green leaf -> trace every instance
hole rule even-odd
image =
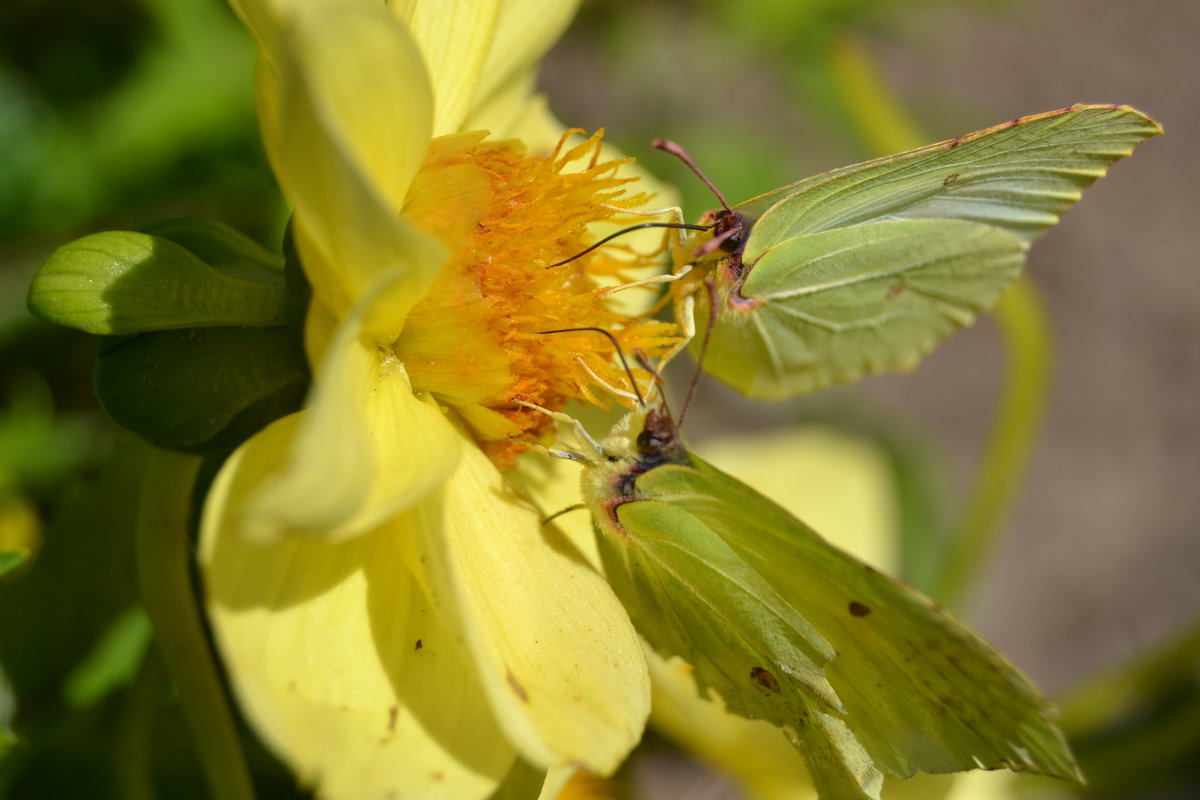
[[[133,607],[113,620],[88,655],[69,675],[64,686],[64,695],[68,705],[77,710],[91,706],[114,690],[132,682],[151,642],[152,630],[149,619],[140,607]]]
[[[1027,679],[984,641],[919,592],[838,550],[770,500],[685,451],[666,412],[642,409],[617,426],[593,458],[585,455],[584,498],[598,526],[606,574],[642,634],[660,654],[681,656],[693,664],[699,688],[716,690],[733,713],[767,719],[793,733],[823,798],[878,797],[880,772],[895,776],[1005,767],[1071,779],[1079,776],[1062,736],[1051,722],[1052,708]],[[834,702],[812,690],[819,685],[795,667],[794,658],[762,619],[791,619],[790,630],[812,630],[833,649],[833,658],[818,662],[837,696]]]
[[[95,389],[100,402],[115,422],[160,447],[191,452],[212,452],[231,449],[270,422],[299,408],[307,385],[303,361],[295,351],[285,326],[266,328],[205,328],[147,333],[111,342],[102,347],[95,374]]]
[[[18,743],[18,739],[13,730],[12,723],[16,713],[16,700],[14,691],[6,673],[0,664],[0,761],[2,761],[11,749]]]
[[[1024,261],[1025,244],[1014,236],[987,225],[953,220],[903,220],[837,229],[795,237],[772,249],[756,263],[741,286],[725,285],[718,321],[710,337],[706,366],[720,368],[719,377],[751,396],[775,399],[807,393],[835,383],[851,382],[867,374],[912,368],[936,343],[992,305],[1004,289],[1015,279]],[[701,300],[696,318],[707,319],[707,300]]]
[[[185,229],[177,223],[165,223],[169,233],[220,259],[214,266],[172,239],[138,232],[116,231],[92,234],[58,248],[40,268],[31,287],[28,300],[31,312],[42,320],[96,334],[122,334],[206,326],[273,326],[286,322],[284,281],[281,268],[266,268],[261,254],[228,236],[221,238],[214,227]]]
[[[20,550],[6,550],[0,552],[0,578],[17,569],[29,560],[30,554],[28,551]]]
[[[103,758],[112,738],[115,717],[110,713],[77,717],[64,727],[62,690],[66,679],[116,616],[136,602],[136,582],[133,573],[132,536],[146,444],[121,436],[116,453],[100,470],[100,474],[64,487],[55,498],[46,523],[47,531],[33,568],[24,570],[0,582],[0,659],[11,687],[7,703],[16,703],[18,713],[10,720],[23,745],[4,762],[10,773],[0,769],[0,787],[38,762],[42,752],[58,754],[54,767],[77,763],[62,754],[76,742],[80,752]],[[5,720],[3,690],[0,686],[0,728]],[[90,765],[86,774],[96,774]]]
[[[717,214],[718,229],[734,235],[695,263],[700,276],[711,275],[720,303],[704,369],[750,396],[768,398],[793,396],[875,372],[910,368],[937,342],[993,304],[1024,263],[1024,249],[1056,221],[1109,166],[1162,128],[1151,118],[1124,106],[1076,106],[1016,120],[908,152],[830,171],[757,197]],[[686,264],[715,234],[701,233],[682,246],[678,259]],[[705,331],[710,314],[703,296],[695,308],[695,328]],[[933,239],[919,259],[912,254],[922,235]],[[681,324],[688,324],[688,304],[676,300]],[[694,279],[678,285],[684,294],[698,284]]]
[[[1170,639],[1114,669],[1089,679],[1062,698],[1062,726],[1071,741],[1093,797],[1185,797],[1195,785],[1197,771],[1196,754],[1200,749],[1200,624],[1194,621]]]

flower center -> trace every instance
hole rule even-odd
[[[404,333],[394,347],[417,391],[428,391],[458,411],[496,462],[507,463],[530,439],[542,436],[552,423],[546,415],[519,405],[520,400],[558,411],[572,398],[604,407],[608,396],[628,405],[632,387],[610,339],[595,332],[546,333],[567,328],[598,328],[611,334],[626,355],[639,351],[652,358],[668,350],[680,337],[675,325],[624,313],[616,307],[605,288],[632,282],[655,261],[627,247],[615,243],[559,266],[549,266],[577,255],[597,238],[597,223],[611,227],[645,220],[628,213],[649,201],[648,195],[626,189],[636,178],[618,176],[618,168],[632,159],[600,161],[600,133],[573,147],[566,147],[568,133],[550,156],[524,156],[511,143],[481,143],[482,134],[461,134],[436,140],[406,203],[405,215],[444,241],[451,253],[433,288],[407,319]],[[634,369],[639,382],[649,378],[642,370]]]

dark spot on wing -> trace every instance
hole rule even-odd
[[[779,683],[773,674],[768,670],[762,667],[753,667],[750,672],[750,677],[761,690],[770,693],[780,693],[780,688]]]
[[[421,639],[417,639],[414,646],[414,651],[420,651],[423,647],[423,643]]]
[[[526,690],[513,674],[510,669],[506,669],[506,676],[510,687],[522,702],[529,703],[529,697]]]
[[[885,300],[891,300],[904,290],[904,285],[903,281],[897,281],[888,287],[885,293]]]
[[[950,173],[943,181],[943,186],[949,186],[953,184],[957,181],[959,177],[959,173]]]
[[[871,609],[863,603],[856,601],[850,601],[848,608],[849,612],[852,616],[859,617],[864,617],[872,613]]]
[[[1018,117],[1005,124],[1004,128],[1011,128],[1016,126],[1020,124],[1024,121],[1025,117]]]
[[[398,715],[398,706],[394,705],[388,709],[388,721],[387,728],[389,732],[394,732],[396,726]]]

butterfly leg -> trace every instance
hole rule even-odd
[[[556,421],[571,425],[580,442],[586,443],[594,453],[590,455],[572,450],[546,448],[540,445],[533,445],[532,449],[545,453],[552,456],[585,463],[592,463],[606,458],[606,454],[601,446],[586,430],[580,421],[562,412],[556,412],[536,404],[514,398],[514,403],[544,414]]]

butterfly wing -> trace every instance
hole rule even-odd
[[[765,497],[693,456],[693,465],[663,465],[638,477],[637,491],[652,502],[680,509],[699,525],[718,534],[743,563],[756,572],[833,646],[837,654],[824,669],[845,710],[845,725],[884,773],[906,777],[920,771],[936,773],[981,768],[1008,768],[1072,779],[1080,777],[1062,736],[1051,722],[1052,708],[1027,679],[989,645],[922,594],[837,549]]]
[[[611,516],[602,508],[605,498],[590,498],[599,534],[598,545],[607,578],[642,636],[663,657],[678,656],[690,663],[700,691],[717,690],[729,710],[744,717],[766,719],[788,730],[788,736],[805,755],[822,796],[857,800],[878,800],[883,777],[842,717],[842,708],[822,669],[836,655],[820,634],[715,532],[675,503],[633,501],[617,506]]]
[[[1136,145],[1163,130],[1155,121],[1128,106],[1076,106],[1022,118],[917,149],[828,172],[747,201],[736,209],[755,220],[743,259],[748,266],[784,240],[803,234],[891,219],[963,219],[992,225],[1030,242],[1051,225],[1117,160],[1131,153]]]
[[[718,252],[708,256],[721,301],[704,369],[752,397],[787,398],[873,372],[910,368],[941,339],[991,306],[1024,263],[1024,249],[1062,214],[1111,164],[1162,128],[1140,112],[1121,106],[1077,106],[1021,119],[908,152],[828,172],[755,198],[736,207],[753,227],[738,264]],[[703,297],[696,310],[697,330],[705,330],[708,311]]]
[[[741,283],[722,286],[719,320],[710,335],[706,368],[750,396],[774,399],[802,394],[871,373],[910,368],[938,342],[988,308],[1017,275],[1024,261],[1025,242],[990,225],[956,220],[898,220],[823,231],[790,238],[766,253]],[[707,314],[707,298],[701,297],[698,319]]]

